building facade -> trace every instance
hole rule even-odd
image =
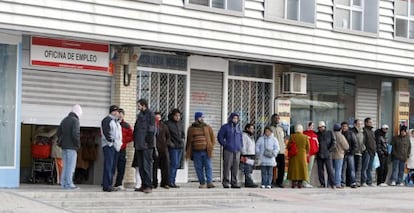
[[[413,2],[405,0],[178,0],[107,0],[103,1],[81,0],[72,1],[66,0],[32,1],[19,0],[15,1],[0,1],[0,85],[4,87],[0,107],[1,156],[0,161],[0,187],[16,187],[25,180],[31,166],[30,147],[34,129],[41,125],[56,126],[69,111],[72,104],[78,103],[84,106],[84,117],[80,120],[83,129],[99,130],[100,120],[106,115],[109,104],[117,104],[126,109],[128,122],[134,123],[136,114],[135,101],[140,98],[148,98],[152,110],[161,112],[165,119],[172,108],[179,108],[183,113],[183,121],[186,128],[192,123],[194,111],[203,111],[215,132],[227,119],[228,114],[234,111],[240,113],[242,126],[253,121],[259,134],[274,112],[282,113],[284,122],[292,125],[309,121],[326,120],[329,129],[336,122],[373,117],[375,127],[385,123],[397,131],[400,125],[411,125],[413,110],[410,106],[413,95],[414,51]],[[47,55],[46,49],[68,50],[86,56],[78,63],[63,61],[62,56]],[[194,180],[195,174],[191,162],[184,161],[178,173],[179,183]],[[99,184],[102,164],[99,154],[90,171],[91,177],[90,183]],[[220,179],[221,164],[220,147],[216,146],[213,162],[215,179]],[[132,167],[126,174],[125,183],[134,183]],[[128,158],[132,160],[133,148],[128,146]]]

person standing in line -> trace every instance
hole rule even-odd
[[[320,187],[326,188],[329,185],[333,190],[335,187],[335,185],[332,161],[332,152],[335,147],[336,141],[332,131],[326,130],[326,126],[324,121],[320,121],[318,125],[318,130],[317,134],[319,143],[319,149],[318,153],[316,157],[318,169],[318,173],[320,185]],[[328,183],[325,182],[325,168],[328,175]]]
[[[158,183],[158,176],[157,171],[160,167],[161,174],[161,178],[160,187],[167,189],[169,189],[169,171],[170,161],[168,149],[168,146],[170,142],[170,134],[168,128],[164,125],[162,121],[160,112],[155,112],[156,132],[156,150],[153,151],[159,154],[154,157],[153,172],[153,187],[157,189]]]
[[[253,168],[255,157],[255,142],[254,137],[255,129],[253,124],[247,123],[244,129],[243,136],[243,146],[241,150],[241,159],[242,167],[241,167],[244,173],[245,177],[245,187],[252,188],[256,188],[258,185],[254,183],[252,176]]]
[[[342,169],[344,156],[346,151],[349,149],[349,145],[347,140],[341,131],[341,125],[337,124],[334,124],[334,136],[336,140],[335,147],[332,152],[332,156],[334,168],[335,186],[337,188],[342,188],[341,185]]]
[[[377,150],[377,154],[379,159],[380,165],[376,170],[377,176],[377,181],[376,181],[378,186],[384,187],[389,186],[385,183],[388,171],[388,144],[386,135],[388,130],[388,125],[384,124],[381,128],[376,130],[375,133],[376,144]]]
[[[242,137],[242,133],[241,129],[238,124],[239,122],[239,115],[233,111],[230,115],[226,124],[222,125],[218,133],[217,137],[220,144],[223,148],[223,177],[222,184],[224,188],[240,188],[238,181],[238,175],[240,160],[240,152],[243,145]],[[231,180],[230,177],[230,170],[231,172]]]
[[[122,143],[122,131],[119,122],[119,107],[115,105],[111,105],[109,109],[110,114],[105,117],[101,122],[102,146],[104,158],[104,168],[102,182],[103,191],[109,192],[116,191],[116,188],[112,187],[115,168],[115,156],[117,151],[115,146]]]
[[[183,124],[181,120],[181,112],[177,109],[173,109],[168,117],[168,121],[165,123],[169,130],[171,138],[171,142],[169,145],[170,167],[169,178],[169,187],[174,188],[180,188],[176,184],[176,179],[177,171],[181,166],[181,162],[183,154],[184,143],[185,137],[184,128]]]
[[[410,132],[410,146],[411,148],[409,158],[407,160],[407,167],[409,170],[409,172],[414,170],[414,129],[411,129]]]
[[[187,132],[186,155],[186,159],[192,159],[194,162],[194,167],[200,184],[198,188],[214,188],[212,173],[212,167],[211,158],[213,153],[215,142],[215,137],[212,129],[209,125],[204,122],[204,116],[202,112],[196,112],[194,117],[196,121],[188,128]]]
[[[268,188],[268,189],[272,188],[271,185],[272,178],[273,174],[273,167],[276,166],[276,162],[275,158],[279,151],[279,144],[276,138],[272,136],[272,131],[270,127],[265,127],[263,136],[258,139],[256,146],[256,155],[259,157],[260,161],[262,181],[261,182],[261,188]]]
[[[137,117],[134,127],[133,136],[135,151],[133,164],[138,166],[140,177],[142,182],[142,186],[135,191],[141,191],[145,193],[151,193],[153,184],[152,178],[153,172],[152,173],[153,165],[153,155],[155,144],[155,116],[153,112],[148,108],[148,104],[147,100],[143,99],[139,99],[137,102],[137,109],[140,111]]]
[[[350,130],[355,134],[356,138],[356,146],[354,155],[355,173],[355,182],[358,188],[359,187],[363,184],[359,181],[362,179],[361,173],[362,165],[362,154],[366,149],[364,142],[363,125],[363,121],[357,119],[355,120],[354,121],[354,127]]]
[[[308,165],[308,176],[307,180],[304,181],[304,185],[302,185],[306,188],[310,188],[314,187],[310,184],[311,175],[314,164],[315,159],[315,155],[318,153],[319,147],[319,142],[316,134],[314,130],[314,123],[311,121],[309,121],[307,126],[307,130],[304,131],[303,134],[307,135],[309,140],[310,148],[309,153],[307,157]]]
[[[75,171],[77,156],[77,151],[80,147],[80,125],[79,120],[82,114],[82,109],[80,105],[77,104],[72,107],[72,111],[62,120],[58,128],[57,135],[59,138],[58,142],[62,150],[63,169],[60,180],[61,186],[64,189],[79,189],[79,187],[76,187],[73,182],[73,176]]]
[[[120,190],[124,190],[123,184],[123,180],[125,172],[126,162],[127,159],[126,154],[126,148],[127,144],[133,141],[133,137],[132,136],[133,130],[131,126],[128,122],[125,121],[125,113],[124,109],[119,109],[119,116],[120,124],[122,131],[122,145],[120,149],[120,151],[115,153],[115,164],[117,173],[114,187]]]
[[[403,178],[406,160],[409,158],[411,150],[411,144],[409,136],[407,134],[407,127],[403,125],[400,129],[400,131],[399,135],[394,137],[392,141],[392,163],[393,167],[391,181],[391,186],[395,186],[397,185],[404,186]]]
[[[303,181],[308,180],[308,168],[307,159],[306,159],[310,149],[310,145],[308,136],[303,134],[303,127],[300,123],[295,126],[295,133],[291,135],[289,141],[287,145],[288,149],[291,147],[292,143],[296,143],[297,151],[297,155],[289,157],[289,161],[288,174],[287,178],[291,181],[291,188],[302,188],[303,184]]]
[[[286,148],[285,141],[285,132],[280,122],[280,116],[277,114],[273,114],[271,118],[271,123],[270,127],[273,133],[273,135],[277,140],[279,144],[280,149],[278,155],[276,156],[277,170],[275,168],[273,171],[273,177],[274,181],[273,183],[276,187],[283,188],[284,188],[283,184],[285,172],[285,152]]]
[[[342,172],[341,185],[342,187],[346,186],[350,186],[352,188],[356,188],[355,177],[355,166],[354,155],[357,145],[357,138],[353,131],[349,131],[349,124],[345,121],[341,123],[341,129],[342,133],[345,137],[349,148],[345,153],[343,161]]]
[[[361,180],[361,186],[365,187],[368,186],[372,186],[372,174],[371,176],[372,166],[373,162],[376,151],[376,145],[375,136],[372,124],[372,119],[368,117],[364,119],[364,126],[363,130],[364,138],[364,144],[366,148],[362,156]]]

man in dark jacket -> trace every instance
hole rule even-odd
[[[169,178],[169,186],[173,188],[180,188],[176,184],[176,179],[177,171],[181,166],[181,164],[183,153],[185,134],[183,125],[181,121],[181,112],[177,109],[173,109],[169,116],[169,120],[165,123],[170,133],[171,138],[171,142],[169,145],[170,167]]]
[[[371,186],[372,184],[372,174],[371,176],[372,166],[373,162],[376,151],[376,145],[375,136],[372,124],[372,119],[368,117],[364,120],[363,136],[364,134],[364,144],[366,148],[366,149],[363,153],[362,158],[361,179],[361,186]]]
[[[387,186],[386,182],[385,184],[387,174],[388,172],[388,144],[386,136],[388,129],[388,125],[384,124],[381,128],[376,130],[375,133],[376,144],[378,157],[380,162],[380,166],[376,169],[377,177],[377,181],[376,181],[378,186]]]
[[[353,131],[349,130],[349,124],[346,122],[342,122],[341,125],[342,133],[345,137],[347,140],[349,147],[349,149],[345,152],[342,170],[342,178],[341,185],[351,186],[352,188],[356,188],[355,177],[355,171],[354,156],[357,144],[357,140],[356,136]]]
[[[238,175],[240,159],[240,152],[243,144],[242,137],[242,133],[241,129],[238,124],[239,122],[239,115],[236,113],[231,113],[228,119],[228,122],[221,127],[218,133],[217,137],[220,144],[223,148],[223,179],[222,183],[224,188],[240,188],[240,185],[238,183]],[[231,181],[229,176],[231,170]]]
[[[409,157],[411,152],[411,148],[410,137],[407,133],[407,127],[405,126],[401,126],[399,135],[394,137],[392,141],[392,163],[393,167],[391,179],[391,185],[393,186],[397,185],[404,186],[403,178],[405,166],[405,163]]]
[[[318,126],[318,130],[317,134],[319,143],[319,150],[316,157],[317,161],[319,181],[321,185],[319,186],[323,187],[327,187],[327,185],[328,185],[333,189],[335,188],[333,168],[332,161],[332,155],[331,153],[335,147],[336,140],[331,130],[326,130],[326,126],[324,121],[320,121]],[[329,184],[326,184],[324,176],[325,176],[325,168],[328,174],[328,183]]]
[[[133,135],[134,141],[135,152],[134,159],[134,164],[136,164],[139,169],[140,176],[142,181],[142,186],[136,191],[141,191],[147,193],[151,193],[153,184],[152,178],[153,172],[153,152],[155,145],[155,116],[153,112],[148,108],[148,103],[146,99],[141,99],[137,101],[137,107],[140,112],[137,116],[136,122],[135,122]]]
[[[162,188],[169,189],[169,172],[170,160],[169,155],[168,148],[170,141],[170,134],[168,128],[162,123],[161,116],[161,112],[155,112],[156,130],[156,149],[154,149],[154,153],[153,158],[154,156],[153,175],[153,187],[157,189],[158,183],[158,167],[161,172],[161,181],[160,185]]]
[[[59,138],[59,143],[62,149],[63,170],[61,176],[61,187],[64,189],[80,189],[73,184],[73,175],[75,170],[77,157],[77,151],[80,147],[80,126],[79,119],[82,115],[82,111],[81,106],[77,104],[73,106],[72,110],[61,122],[58,128],[57,135]]]

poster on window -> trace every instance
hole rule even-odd
[[[289,99],[276,99],[275,102],[275,113],[277,113],[280,117],[280,121],[282,125],[282,126],[289,136],[290,134],[290,126],[291,108],[291,103]]]
[[[398,119],[400,126],[407,126],[408,128],[409,114],[409,108],[410,102],[409,104],[410,96],[409,92],[405,92],[401,91],[399,92],[398,93],[398,101],[397,99],[398,107]]]

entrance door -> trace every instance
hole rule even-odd
[[[196,70],[191,70],[190,99],[190,107],[189,126],[194,122],[194,113],[199,111],[205,115],[204,121],[211,126],[215,135],[216,136],[222,124],[222,115],[223,83],[223,73],[219,72]],[[212,159],[213,178],[216,180],[221,180],[221,173],[222,161],[221,148],[217,140],[216,143]],[[193,161],[189,161],[189,166],[188,177],[189,181],[198,181],[194,168]]]
[[[16,121],[17,115],[16,111],[17,89],[16,85],[17,79],[17,67],[18,47],[17,45],[3,44],[0,43],[0,137],[0,187],[17,187],[19,182],[19,174],[17,162],[16,125]]]

